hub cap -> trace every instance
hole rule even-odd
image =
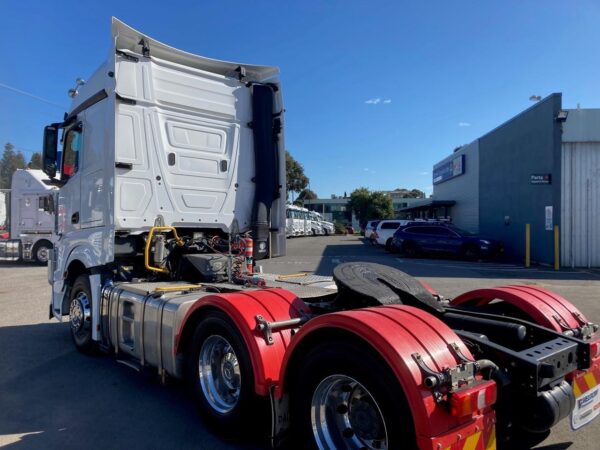
[[[344,448],[353,449],[369,449],[388,450],[388,440],[386,426],[380,409],[374,398],[364,386],[352,378],[344,375],[331,375],[321,381],[313,394],[311,406],[311,423],[315,440],[320,450]]]
[[[77,333],[81,332],[84,328],[85,323],[90,321],[91,315],[90,304],[86,294],[83,292],[79,292],[76,297],[72,299],[70,306],[70,324],[73,332]]]
[[[228,341],[219,335],[214,335],[207,338],[202,345],[200,350],[198,366],[199,376],[199,380],[204,396],[212,408],[216,411],[222,414],[230,412],[237,404],[239,399],[241,388],[241,375],[237,357],[232,347]]]
[[[37,260],[41,262],[47,262],[48,260],[48,253],[49,249],[46,247],[42,246],[37,249],[36,254]]]

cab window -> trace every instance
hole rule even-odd
[[[81,122],[66,131],[64,138],[63,161],[62,165],[61,178],[64,182],[67,180],[78,172],[80,160],[80,153],[82,146],[82,129]]]

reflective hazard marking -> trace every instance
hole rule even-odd
[[[480,435],[481,437],[481,432],[477,432],[466,439],[464,444],[463,446],[463,450],[475,450],[479,441]]]

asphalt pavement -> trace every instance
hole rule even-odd
[[[70,340],[68,324],[47,319],[50,294],[46,268],[32,265],[0,263],[0,447],[10,449],[223,449],[267,449],[267,443],[252,441],[234,430],[226,437],[214,434],[199,418],[182,384],[172,381],[163,387],[156,376],[139,374],[108,356],[87,357],[77,352]],[[262,262],[263,271],[285,274],[307,271],[330,276],[334,265],[348,261],[368,261],[391,265],[424,280],[444,296],[452,297],[471,289],[517,283],[541,286],[555,291],[572,301],[591,321],[600,322],[600,273],[591,271],[563,270],[557,272],[545,267],[527,269],[511,264],[466,262],[455,260],[423,259],[407,260],[365,243],[356,236],[335,236],[288,239],[288,256]],[[560,423],[545,441],[535,448],[549,450],[597,450],[600,433],[600,419],[576,433],[570,431],[567,421]]]

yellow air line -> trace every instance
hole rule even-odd
[[[144,260],[146,269],[152,271],[160,273],[169,273],[169,270],[165,268],[150,266],[150,252],[152,243],[152,239],[155,232],[160,232],[171,231],[175,238],[178,246],[184,246],[184,241],[179,237],[175,228],[170,226],[155,226],[150,228],[147,239],[144,254]]]
[[[202,288],[202,284],[190,284],[188,285],[184,285],[168,286],[158,287],[153,291],[156,292],[170,292],[189,291],[198,289]]]

